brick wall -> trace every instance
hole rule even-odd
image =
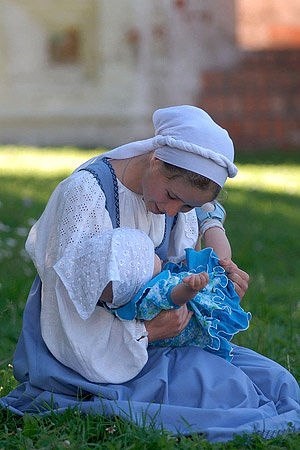
[[[292,49],[288,50],[268,50],[245,52],[239,63],[234,68],[223,70],[206,72],[202,78],[202,94],[199,100],[199,105],[205,109],[223,126],[227,128],[237,147],[241,149],[270,148],[283,149],[295,149],[300,147],[300,85],[299,81],[300,65],[300,49]]]

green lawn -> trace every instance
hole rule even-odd
[[[252,348],[281,363],[300,380],[299,344],[300,306],[300,241],[298,237],[300,226],[300,154],[296,152],[283,154],[269,152],[252,155],[240,155],[237,162],[240,170],[237,178],[229,182],[222,196],[227,212],[226,228],[233,247],[234,260],[251,275],[251,284],[243,303],[244,308],[252,312],[253,317],[249,330],[236,337],[235,342]],[[58,182],[82,162],[98,152],[70,148],[60,149],[45,149],[0,147],[0,338],[0,396],[5,395],[16,383],[12,376],[11,362],[13,353],[20,330],[23,307],[34,276],[34,270],[24,251],[24,244],[29,228],[42,211],[51,192]],[[265,441],[258,437],[239,438],[228,444],[209,444],[200,437],[176,439],[163,433],[139,429],[123,421],[68,413],[43,419],[30,417],[18,418],[2,410],[0,414],[0,449],[33,448],[96,448],[119,449],[228,448],[283,448],[296,449],[300,448],[299,436],[287,436]]]

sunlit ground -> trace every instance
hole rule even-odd
[[[246,164],[237,166],[240,168],[238,175],[233,179],[228,180],[227,185],[225,185],[234,189],[239,187],[244,189],[257,190],[278,193],[283,193],[300,196],[300,177],[299,166],[295,165],[284,164],[279,166],[277,165],[265,165]]]
[[[102,149],[90,150],[82,150],[68,147],[64,148],[52,149],[46,148],[42,149],[31,147],[12,147],[6,146],[0,148],[0,174],[11,175],[28,175],[32,174],[36,177],[41,177],[47,175],[63,176],[69,173],[87,159],[96,155],[105,150]],[[291,163],[285,163],[280,165],[248,164],[238,164],[239,172],[237,176],[233,179],[229,179],[226,185],[229,188],[235,188],[252,189],[270,192],[284,193],[300,196],[300,179],[299,166]]]
[[[6,146],[4,147],[0,147],[0,174],[10,175],[26,175],[31,174],[35,176],[53,175],[57,176],[69,173],[83,162],[88,159],[98,154],[103,151],[103,149],[99,149],[91,151],[87,150],[81,150],[69,147],[56,149],[27,147],[14,147]]]

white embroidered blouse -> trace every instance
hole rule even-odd
[[[42,282],[41,315],[42,336],[48,348],[59,361],[79,373],[90,381],[104,383],[121,383],[135,377],[147,362],[147,334],[144,324],[139,321],[121,321],[96,303],[110,278],[106,270],[110,258],[97,255],[90,243],[94,236],[105,235],[106,230],[113,230],[109,214],[105,207],[105,196],[95,178],[87,170],[74,173],[59,184],[51,196],[43,214],[30,231],[26,244],[26,248],[34,263]],[[162,241],[164,230],[164,216],[147,212],[141,196],[134,193],[118,182],[120,213],[120,226],[140,229],[150,237],[155,247]],[[198,236],[198,225],[194,210],[187,213],[180,213],[172,233],[168,258],[176,262],[184,258],[184,248],[194,247]],[[126,290],[126,282],[117,286],[113,280],[113,304],[117,306],[123,303]]]

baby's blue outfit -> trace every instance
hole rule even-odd
[[[180,307],[172,302],[171,295],[171,290],[187,276],[193,273],[207,272],[209,276],[209,282],[186,306],[194,313],[186,328],[178,335],[172,338],[159,340],[149,343],[149,346],[158,347],[198,346],[210,352],[218,355],[229,361],[233,358],[231,341],[234,334],[247,329],[252,315],[244,311],[240,305],[240,300],[234,289],[233,283],[227,277],[224,268],[220,266],[218,257],[210,247],[199,252],[189,248],[186,252],[186,263],[177,264],[171,263],[166,264],[163,271],[143,286],[128,304],[110,311],[121,319],[128,320],[138,319],[143,320],[151,320],[163,310],[175,309]]]

